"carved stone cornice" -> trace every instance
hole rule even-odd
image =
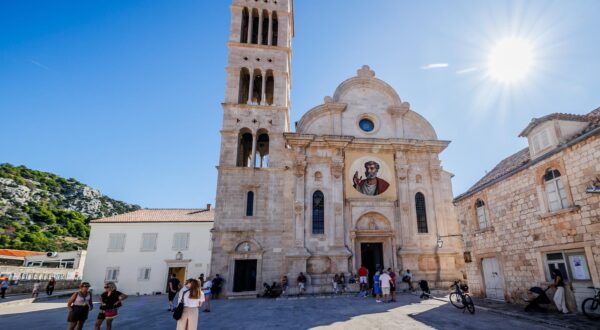
[[[393,105],[388,107],[387,110],[388,114],[394,118],[399,117],[403,117],[410,109],[410,105],[408,102],[404,102],[400,105]]]

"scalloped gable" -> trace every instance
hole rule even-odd
[[[356,76],[346,80],[337,87],[332,97],[324,97],[324,103],[305,113],[296,125],[296,133],[323,135],[344,135],[368,138],[397,138],[423,140],[437,140],[437,136],[431,124],[419,114],[411,110],[409,102],[403,102],[394,89],[387,83],[375,77],[375,72],[365,65],[357,71]],[[371,132],[364,132],[358,126],[358,121],[363,118],[367,118],[375,122],[375,129]]]

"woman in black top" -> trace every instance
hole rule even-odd
[[[97,320],[95,324],[95,330],[99,330],[104,320],[106,319],[106,329],[111,330],[113,320],[117,317],[118,313],[118,308],[122,306],[122,301],[127,299],[127,295],[117,291],[116,285],[112,282],[107,282],[104,287],[105,292],[101,294],[100,299],[101,304],[100,309]]]
[[[554,301],[559,312],[561,312],[565,314],[569,313],[569,312],[566,306],[565,297],[565,285],[561,271],[558,269],[553,269],[552,274],[554,278],[554,281],[553,285],[556,289],[554,296]]]

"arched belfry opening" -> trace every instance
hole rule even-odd
[[[258,131],[257,136],[256,154],[255,159],[255,168],[267,168],[269,164],[269,136],[266,130],[262,129]]]
[[[272,38],[271,45],[273,46],[277,46],[278,42],[278,19],[277,14],[278,13],[274,12],[272,14]]]
[[[267,70],[266,76],[266,80],[265,89],[266,89],[265,94],[266,100],[266,104],[271,105],[274,103],[274,86],[275,88],[273,72],[272,70]]]
[[[250,77],[250,73],[248,69],[243,67],[240,71],[239,84],[238,99],[238,103],[241,104],[247,104],[248,102],[249,93]]]
[[[252,97],[251,102],[254,104],[261,104],[262,99],[263,77],[261,72],[259,69],[255,69],[253,73],[253,86]]]
[[[249,15],[248,8],[245,7],[242,12],[242,18],[240,36],[240,42],[243,43],[247,43],[248,41],[248,35],[249,19]]]
[[[250,130],[246,128],[243,128],[238,135],[238,141],[237,166],[240,167],[247,167],[251,166],[252,158],[253,136]]]
[[[267,10],[263,10],[262,15],[261,40],[261,44],[264,45],[268,45],[269,37],[269,13]]]
[[[253,9],[252,11],[251,26],[251,43],[254,44],[258,44],[259,28],[260,21],[259,20],[259,14],[257,9]]]

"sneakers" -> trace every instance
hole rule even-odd
[[[379,300],[376,300],[376,303],[381,303],[383,301]]]

